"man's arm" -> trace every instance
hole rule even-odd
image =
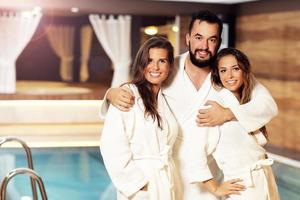
[[[217,102],[212,101],[208,101],[208,104],[212,105],[212,108],[208,109],[200,109],[196,121],[198,126],[213,126],[220,125],[227,121],[238,120],[245,129],[249,132],[254,131],[260,128],[269,122],[273,117],[277,115],[278,111],[277,105],[267,89],[259,83],[257,83],[252,93],[251,101],[245,104],[240,105],[234,95],[229,91],[225,89],[221,90],[220,93],[221,96],[228,108],[221,107]]]
[[[225,108],[215,101],[208,100],[205,105],[206,108],[203,108],[199,109],[196,120],[197,125],[201,127],[211,127],[219,125],[222,125],[224,122],[229,121],[236,120],[236,119],[233,113],[229,108]]]
[[[103,99],[102,105],[101,105],[99,114],[100,118],[104,119],[108,110],[110,103],[120,110],[126,112],[128,112],[130,109],[134,104],[134,99],[135,99],[134,95],[131,90],[127,87],[124,86],[124,87],[115,88],[111,88],[107,90],[105,95]]]

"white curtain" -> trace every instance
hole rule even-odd
[[[90,53],[92,38],[92,29],[90,25],[86,25],[81,28],[81,57],[80,76],[80,80],[81,82],[85,82],[87,81],[89,77],[88,62]]]
[[[20,12],[16,13],[10,12],[1,12],[0,15],[0,93],[16,93],[16,61],[18,57],[29,42],[35,32],[41,18],[42,14],[40,13],[31,13],[29,12],[25,13]]]
[[[74,57],[73,53],[74,41],[74,35],[75,27],[66,25],[51,25],[47,27],[47,37],[49,41],[50,45],[58,57],[61,59],[60,64],[60,76],[63,81],[72,81],[73,79],[73,63]]]
[[[130,35],[131,25],[131,17],[127,15],[123,16],[120,15],[116,20],[111,14],[107,20],[105,15],[101,15],[101,19],[99,15],[90,15],[89,18],[98,39],[102,45],[103,48],[112,61],[113,65],[114,73],[112,82],[111,86],[113,87],[118,86],[122,83],[128,81],[129,77],[129,69],[131,61],[131,39]]]

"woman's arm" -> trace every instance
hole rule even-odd
[[[212,179],[202,182],[202,184],[207,190],[213,194],[218,197],[221,197],[234,194],[239,194],[239,191],[241,191],[245,190],[245,186],[242,186],[244,185],[237,183],[243,181],[240,179],[234,179],[224,182],[223,183],[219,185],[215,180],[216,179]]]
[[[112,181],[119,191],[121,191],[125,196],[129,197],[137,192],[146,185],[148,181],[140,168],[138,167],[133,159],[133,155],[129,145],[128,133],[127,135],[126,130],[126,123],[134,123],[129,121],[134,119],[133,114],[135,113],[131,112],[123,113],[113,106],[110,106],[107,114],[100,141],[100,148],[104,163],[107,170],[112,180]]]
[[[202,182],[213,178],[213,175],[208,165],[209,161],[208,160],[208,156],[213,152],[208,152],[209,135],[210,136],[211,136],[219,135],[219,129],[217,128],[209,128],[196,127],[195,125],[194,129],[196,130],[191,129],[189,133],[189,137],[187,138],[188,144],[188,155],[190,155],[186,158],[186,162],[188,167],[187,173],[188,171],[188,181],[192,184],[196,183],[200,183]],[[217,139],[219,137],[213,137]],[[210,149],[214,149],[214,146],[213,148]]]

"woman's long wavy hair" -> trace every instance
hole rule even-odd
[[[220,79],[219,72],[218,68],[219,62],[222,58],[229,55],[233,56],[237,60],[239,68],[243,71],[243,84],[240,89],[240,98],[239,100],[240,104],[244,104],[250,101],[252,92],[255,86],[256,82],[253,75],[251,71],[251,65],[247,56],[242,52],[237,49],[229,47],[230,48],[225,48],[219,51],[216,57],[216,59],[212,67],[212,82],[215,86],[220,88],[224,87]],[[265,136],[267,139],[267,131],[265,126],[263,126],[263,127],[259,129]]]
[[[156,119],[159,127],[162,128],[161,122],[161,118],[157,110],[157,99],[156,95],[152,92],[152,84],[147,81],[144,75],[144,70],[148,64],[150,59],[149,56],[149,50],[153,48],[165,49],[168,53],[168,61],[170,65],[170,70],[172,70],[174,61],[174,52],[172,44],[164,37],[152,37],[145,42],[140,48],[137,54],[132,67],[132,72],[133,78],[131,82],[137,86],[139,92],[144,104],[145,108],[145,117],[151,116],[154,121]]]

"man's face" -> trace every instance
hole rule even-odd
[[[214,60],[217,51],[221,40],[219,36],[219,31],[218,24],[211,24],[205,21],[196,20],[191,31],[191,33],[186,35],[186,42],[189,48],[190,58],[192,63],[196,66],[200,68],[206,67],[211,65]]]

